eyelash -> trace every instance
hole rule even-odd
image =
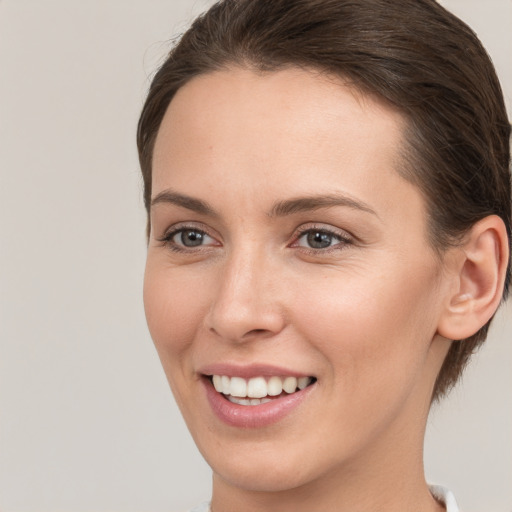
[[[348,246],[353,244],[353,240],[350,236],[325,227],[312,225],[300,228],[294,235],[294,241],[287,247],[296,247],[305,253],[313,255],[326,254],[336,251],[342,250]],[[215,237],[211,236],[206,230],[192,225],[181,225],[164,234],[165,235],[157,240],[174,252],[186,253],[199,251],[208,249],[210,246],[199,245],[195,247],[189,247],[175,243],[172,239],[177,235],[189,231],[197,233],[203,236],[206,236],[215,240]],[[327,235],[338,242],[325,248],[317,248],[301,246],[299,244],[300,239],[306,235],[313,232],[323,235]]]
[[[328,254],[334,251],[339,251],[344,249],[348,246],[353,244],[353,239],[348,234],[337,231],[321,226],[310,225],[310,226],[300,228],[294,237],[294,241],[291,245],[291,247],[300,247],[302,251],[313,255],[324,254]],[[325,248],[316,248],[299,246],[298,243],[302,237],[312,232],[330,236],[338,242]]]
[[[195,252],[199,250],[204,250],[210,246],[199,245],[195,247],[188,247],[184,245],[179,245],[173,242],[173,238],[177,235],[188,231],[197,233],[203,236],[207,236],[215,240],[215,238],[209,234],[206,230],[192,225],[181,225],[165,233],[163,237],[156,239],[171,250],[175,252],[185,253],[190,252]]]

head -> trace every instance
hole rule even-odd
[[[323,492],[318,483],[343,482],[343,500],[360,494],[368,478],[396,480],[419,472],[424,429],[430,404],[455,384],[470,355],[480,345],[509,281],[510,215],[509,129],[500,88],[489,59],[472,31],[431,0],[226,0],[215,5],[191,26],[155,76],[139,123],[138,142],[145,187],[149,241],[144,300],[148,324],[173,392],[198,446],[214,470],[214,492],[242,491],[287,496]],[[232,405],[251,388],[253,398],[262,388],[270,404]],[[297,392],[292,377],[302,378],[305,388]],[[271,380],[281,394],[272,402]],[[285,391],[287,377],[292,378],[292,392]]]
[[[379,101],[400,114],[404,120],[403,137],[396,172],[420,190],[426,204],[429,244],[440,256],[449,248],[459,245],[473,225],[488,216],[496,215],[504,221],[509,239],[511,226],[509,155],[510,128],[499,83],[489,57],[471,29],[433,0],[364,0],[347,2],[338,0],[275,0],[271,2],[248,0],[225,0],[215,5],[205,14],[196,20],[173,49],[153,80],[139,123],[137,140],[144,183],[144,197],[148,215],[148,234],[150,227],[150,202],[152,191],[152,162],[155,141],[168,106],[178,91],[195,77],[236,67],[262,73],[271,73],[291,67],[313,70],[322,75],[336,77],[362,95]],[[452,344],[437,379],[432,398],[437,400],[457,382],[470,357],[486,337],[490,320],[473,334]],[[510,265],[508,265],[503,297],[507,294],[510,278]]]

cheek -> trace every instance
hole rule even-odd
[[[390,269],[388,273],[375,274],[370,271],[360,275],[337,276],[319,292],[315,286],[308,287],[299,299],[297,310],[302,318],[301,324],[304,336],[311,341],[327,361],[335,384],[342,386],[352,395],[371,396],[372,390],[379,395],[384,387],[396,388],[401,386],[419,372],[425,360],[436,327],[436,311],[435,274],[427,269],[404,269],[400,271]]]
[[[180,278],[180,274],[167,267],[160,264],[156,264],[148,257],[144,281],[144,307],[149,330],[165,370],[170,379],[170,368],[179,366],[185,358],[198,327],[201,323],[200,317],[201,305],[201,294],[197,290],[198,283],[186,278]]]

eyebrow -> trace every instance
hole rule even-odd
[[[342,194],[333,194],[329,195],[320,195],[299,197],[276,202],[267,215],[271,217],[282,217],[316,210],[326,208],[340,206],[355,209],[378,216],[377,214],[370,206],[363,202]],[[161,192],[154,197],[151,202],[151,206],[163,203],[173,204],[190,210],[199,214],[217,217],[219,216],[212,207],[205,201],[186,195],[178,193],[168,189]]]
[[[307,196],[277,202],[270,211],[270,216],[286,216],[298,213],[307,212],[325,208],[340,206],[347,207],[358,210],[378,216],[377,214],[370,206],[363,202],[342,194]]]
[[[163,203],[173,204],[190,210],[203,215],[218,216],[212,207],[207,202],[185,195],[169,190],[165,190],[154,197],[151,202],[151,206]]]

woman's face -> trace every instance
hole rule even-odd
[[[245,489],[276,491],[294,488],[337,475],[354,475],[363,468],[375,470],[381,463],[391,473],[412,456],[421,458],[421,442],[433,384],[447,349],[447,341],[435,334],[446,293],[441,263],[428,245],[425,204],[420,191],[397,174],[403,125],[401,115],[370,98],[356,93],[338,80],[295,68],[266,74],[234,69],[199,76],[179,90],[164,117],[154,148],[151,231],[145,280],[144,297],[148,324],[172,390],[195,441],[220,482]]]

